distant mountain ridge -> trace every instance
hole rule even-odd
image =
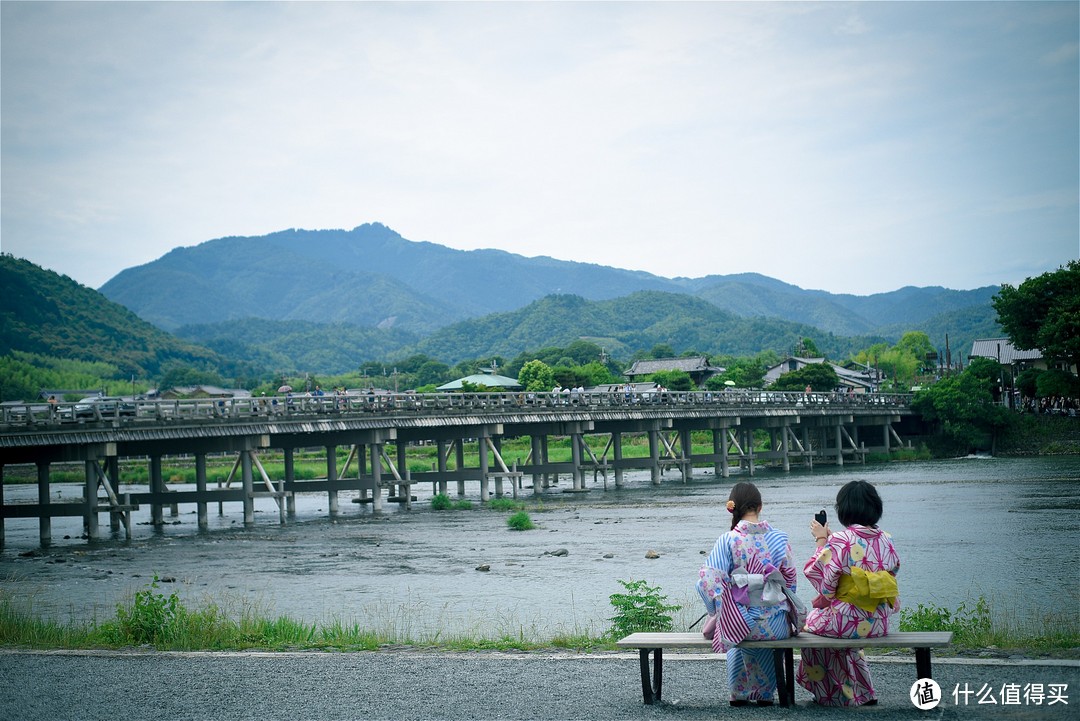
[[[374,222],[349,230],[286,230],[258,237],[226,237],[175,250],[146,265],[126,269],[103,285],[100,292],[165,330],[249,318],[354,324],[363,327],[393,328],[424,336],[457,322],[519,309],[550,295],[575,295],[587,300],[610,300],[643,290],[695,296],[739,317],[766,317],[804,324],[836,335],[876,335],[903,325],[916,330],[937,315],[981,307],[987,319],[994,317],[988,301],[999,289],[993,286],[972,290],[906,287],[887,293],[858,296],[807,290],[755,273],[669,279],[648,273],[539,256],[532,258],[493,249],[462,251],[428,242],[411,242],[385,226]]]

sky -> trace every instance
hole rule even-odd
[[[865,295],[913,285],[966,289],[1024,281],[1080,256],[1080,3],[550,2],[310,2],[4,2],[0,3],[0,249],[96,288],[124,269],[149,262],[176,248],[227,236],[256,236],[289,228],[332,229],[380,221],[408,239],[463,249],[490,248],[684,277],[755,272],[810,289]]]

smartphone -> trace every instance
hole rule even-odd
[[[815,514],[815,519],[820,525],[825,526],[827,522],[827,512],[823,509]]]

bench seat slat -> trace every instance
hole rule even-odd
[[[805,632],[787,639],[767,641],[746,641],[739,645],[746,648],[860,648],[878,647],[913,648],[944,647],[950,645],[953,636],[952,632],[898,632],[882,637],[859,639],[841,639],[819,636]],[[622,648],[694,648],[711,649],[712,643],[699,633],[650,633],[638,632],[616,641],[616,646]]]

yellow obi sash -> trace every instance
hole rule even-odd
[[[898,593],[898,586],[894,575],[887,571],[868,572],[860,567],[855,566],[850,568],[850,575],[842,575],[839,580],[835,596],[839,600],[849,603],[867,612],[874,612],[880,603],[884,602],[893,607]]]

